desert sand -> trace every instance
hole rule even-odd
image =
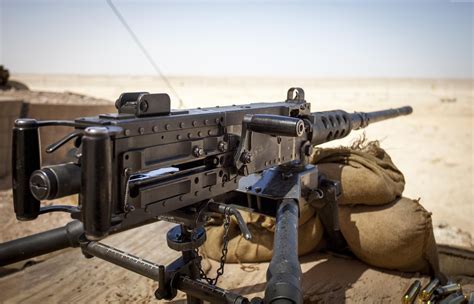
[[[345,139],[327,144],[325,146],[345,145],[365,134],[369,140],[379,140],[405,176],[407,182],[404,196],[421,199],[421,203],[432,213],[436,239],[438,243],[474,248],[474,217],[473,134],[474,80],[360,79],[302,79],[175,77],[170,79],[183,101],[172,96],[172,107],[185,108],[284,100],[288,87],[297,86],[305,89],[307,100],[311,102],[313,111],[340,109],[351,111],[371,111],[406,105],[414,107],[414,113],[410,116],[375,124],[363,131],[355,131]],[[147,302],[153,299],[153,291],[156,285],[151,281],[97,259],[87,260],[81,257],[80,251],[70,249],[37,259],[42,262],[26,269],[0,278],[3,300],[10,303],[23,302],[35,303],[40,301],[51,302],[77,301],[124,302]],[[355,260],[342,259],[322,254],[316,254],[303,259],[305,299],[307,303],[334,302],[360,303],[397,301],[415,277],[426,283],[427,278],[416,274],[403,274],[371,268]],[[121,76],[13,75],[13,79],[26,83],[32,90],[79,93],[106,100],[112,104],[123,91],[169,92],[160,78],[149,76]],[[159,223],[107,238],[107,243],[165,265],[177,255],[164,245],[164,235],[170,224]],[[9,205],[0,204],[0,224],[9,229],[0,235],[1,242],[57,226],[68,221],[66,216],[58,214],[45,215],[37,221],[18,223],[13,217],[10,191],[0,192],[0,199]],[[228,265],[224,278],[218,284],[249,296],[262,294],[266,267],[265,263],[257,265],[258,270],[241,269],[239,265]],[[473,291],[472,278],[467,278],[466,290]],[[61,292],[53,292],[52,285],[61,288]],[[18,293],[24,288],[30,288],[30,293]],[[149,240],[150,234],[159,236]],[[181,294],[176,300],[184,299]]]

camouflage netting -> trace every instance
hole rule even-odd
[[[349,249],[360,259],[370,265],[388,269],[438,274],[439,266],[430,213],[425,210],[418,202],[402,197],[405,181],[403,175],[393,163],[389,155],[380,147],[378,142],[366,142],[362,140],[349,147],[317,149],[312,159],[314,164],[317,164],[320,173],[331,179],[340,180],[343,193],[339,201],[339,214],[341,230],[348,244]],[[272,252],[275,220],[258,214],[244,213],[244,217],[254,237],[251,241],[245,240],[241,235],[236,223],[232,222],[230,228],[227,262],[257,262],[270,261]],[[323,229],[316,210],[309,202],[301,211],[299,226],[299,254],[303,255],[316,249],[323,236]],[[220,259],[224,232],[221,222],[215,221],[207,227],[207,241],[202,248],[203,254],[215,260]]]

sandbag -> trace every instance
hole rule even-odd
[[[365,143],[363,139],[350,147],[326,148],[320,148],[316,149],[312,157],[312,163],[317,165],[320,174],[324,174],[327,178],[340,181],[341,182],[342,194],[339,199],[339,205],[355,205],[359,204],[374,205],[382,205],[393,201],[402,195],[405,183],[404,176],[393,163],[389,155],[380,147],[378,142],[374,141]]]
[[[248,262],[261,262],[270,261],[272,256],[273,245],[275,226],[275,219],[258,214],[241,211],[244,221],[246,222],[253,237],[250,241],[245,240],[242,236],[236,221],[232,218],[229,228],[229,238],[227,260],[225,261],[231,263]],[[315,214],[315,210],[309,204],[305,204],[300,213],[298,232],[298,255],[304,255],[314,250],[322,238],[323,230],[319,217]],[[215,260],[220,260],[223,244],[224,228],[221,221],[218,221],[206,227],[207,236],[207,240],[201,248],[201,251],[203,255]]]
[[[401,198],[382,206],[339,206],[340,228],[352,252],[360,259],[370,265],[388,269],[412,272],[420,272],[435,275],[439,275],[439,266],[437,250],[432,228],[431,214],[420,205],[418,201],[405,198]]]
[[[428,273],[439,277],[439,265],[430,214],[416,201],[401,197],[405,183],[403,175],[393,163],[389,155],[375,142],[365,143],[363,139],[351,147],[317,149],[311,160],[317,165],[320,173],[332,179],[341,181],[342,195],[338,201],[341,231],[351,251],[360,259],[370,265],[393,270]],[[230,236],[228,262],[259,262],[271,260],[275,221],[260,215],[245,213],[244,218],[254,236],[253,241],[247,241],[241,237],[237,224],[233,221],[230,228]],[[315,210],[307,205],[301,214],[299,230],[299,254],[305,254],[315,249],[320,241],[323,228]],[[220,259],[224,229],[220,226],[212,226],[208,228],[208,240],[203,247],[210,258]]]

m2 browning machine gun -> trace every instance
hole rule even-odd
[[[286,101],[280,102],[171,111],[168,94],[123,93],[116,103],[117,113],[81,118],[71,121],[38,121],[34,119],[18,119],[13,130],[13,189],[14,209],[18,220],[32,220],[45,213],[58,211],[69,212],[74,220],[64,227],[0,244],[0,266],[68,247],[80,247],[86,257],[97,257],[157,281],[156,299],[172,300],[179,289],[186,293],[188,303],[200,303],[204,300],[214,303],[249,303],[247,298],[215,286],[217,279],[208,279],[202,269],[197,248],[206,241],[204,226],[210,215],[222,214],[228,227],[229,216],[235,216],[245,239],[252,237],[238,210],[244,209],[277,218],[273,256],[267,272],[267,282],[264,299],[254,298],[253,303],[302,303],[301,272],[297,251],[299,208],[308,200],[321,202],[321,219],[333,247],[338,248],[345,245],[339,230],[336,201],[340,191],[339,181],[330,180],[318,174],[317,167],[308,163],[313,146],[345,137],[353,130],[363,128],[371,123],[412,113],[411,106],[374,112],[350,114],[341,110],[312,113],[301,88],[290,88]],[[182,253],[181,257],[165,267],[139,258],[99,242],[108,235],[160,220],[178,223],[167,235],[167,246]],[[66,126],[75,128],[70,134],[46,148],[46,153],[52,153],[70,140],[74,140],[76,161],[45,167],[41,167],[39,127]],[[50,200],[79,193],[78,207],[57,205],[41,207],[41,200]],[[218,275],[223,273],[224,251]]]

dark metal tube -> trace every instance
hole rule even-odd
[[[85,131],[82,141],[83,145],[82,170],[81,184],[82,184],[80,200],[82,205],[84,228],[86,237],[91,240],[97,240],[102,238],[108,234],[111,224],[112,192],[112,150],[110,137],[107,128],[101,127],[88,127]]]
[[[365,112],[356,112],[350,115],[352,123],[352,129],[356,129],[363,128],[369,125],[369,124],[397,117],[411,114],[413,111],[412,107],[408,106],[403,107],[378,111],[363,113]]]
[[[242,296],[228,291],[212,285],[205,283],[201,281],[194,280],[187,277],[180,277],[177,284],[177,288],[185,293],[201,300],[208,301],[211,303],[234,304],[244,304],[249,303],[248,299]]]
[[[267,285],[265,291],[265,303],[279,303],[298,304],[303,302],[301,283],[301,269],[298,257],[298,217],[299,211],[298,206],[298,202],[292,199],[285,199],[280,204],[277,211],[276,224],[272,259],[267,272]]]
[[[247,122],[247,129],[251,131],[277,136],[299,137],[299,136],[303,135],[305,126],[303,120],[298,118],[283,116],[276,115],[258,114],[248,115],[244,116],[244,121]]]
[[[79,244],[78,240],[83,231],[82,223],[78,221],[72,221],[65,226],[44,232],[0,244],[0,266],[4,266],[24,260],[35,257],[55,251],[70,247],[77,247]]]
[[[81,170],[79,166],[73,163],[66,163],[42,168],[42,169],[34,171],[30,178],[30,190],[34,197],[39,200],[51,200],[79,193],[81,185]]]
[[[82,250],[86,253],[114,264],[149,278],[162,284],[164,281],[165,267],[143,259],[104,244],[94,241],[90,241],[82,245]],[[244,297],[211,285],[206,283],[183,276],[178,278],[176,288],[184,292],[194,298],[201,300],[207,300],[213,303],[245,304],[249,301]]]
[[[353,130],[367,127],[371,123],[377,122],[404,115],[408,115],[412,113],[412,108],[409,106],[399,108],[365,113],[363,112],[358,112],[350,114],[342,110],[337,110],[312,113],[308,119],[312,126],[312,130],[311,143],[314,145],[320,144],[345,137]]]
[[[24,221],[32,220],[38,217],[40,206],[40,201],[35,198],[30,191],[29,186],[30,175],[36,170],[40,168],[40,150],[39,141],[38,122],[33,119],[18,119],[13,130],[12,177],[13,196],[14,208],[17,220]]]
[[[85,243],[82,247],[82,250],[87,253],[91,255],[102,259],[124,268],[149,278],[158,282],[160,278],[160,272],[164,272],[164,266],[159,265],[127,253],[120,250],[95,241]]]

